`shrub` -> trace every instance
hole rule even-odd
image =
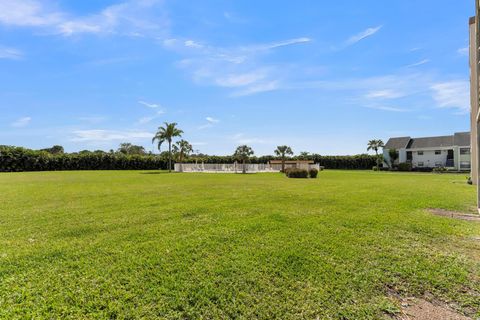
[[[431,172],[434,170],[430,167],[416,167],[412,169],[412,171],[419,172]]]
[[[308,178],[309,174],[309,172],[305,169],[290,168],[292,169],[288,170],[287,177],[290,178]]]
[[[309,174],[310,178],[317,178],[318,172],[320,172],[316,169],[315,168],[311,168],[309,171]]]
[[[0,146],[0,172],[39,171],[81,170],[141,170],[166,169],[166,161],[162,157],[151,155],[129,155],[106,153],[97,153],[91,152],[64,154],[60,153],[54,154],[44,151],[37,151],[23,148],[4,146]]]
[[[412,171],[412,165],[409,163],[399,163],[398,166],[398,171]]]
[[[372,169],[374,171],[379,171],[379,168],[377,166],[373,166]]]
[[[444,167],[436,167],[432,169],[432,172],[437,173],[444,173],[448,170]]]

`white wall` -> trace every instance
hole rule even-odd
[[[448,152],[447,150],[441,150],[441,154],[437,155],[435,154],[435,150],[425,150],[423,151],[423,155],[418,155],[418,151],[422,150],[418,150],[416,151],[412,151],[412,163],[413,167],[419,167],[418,163],[423,161],[423,167],[435,167],[437,162],[441,162],[441,166],[445,166],[446,164]]]
[[[404,148],[400,148],[402,149],[397,149],[397,151],[399,154],[398,161],[397,159],[396,164],[406,162],[406,149]],[[390,162],[389,149],[384,148],[383,151],[384,166],[389,167],[390,167]]]
[[[402,148],[398,150],[399,154],[399,160],[398,158],[399,163],[403,163],[407,161],[406,153],[406,149],[404,148]]]

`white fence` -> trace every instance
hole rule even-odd
[[[245,172],[251,173],[262,172],[281,172],[281,165],[259,164],[246,164],[244,165],[240,163],[227,164],[223,164],[185,163],[175,163],[174,168],[176,172],[195,172],[218,173],[242,173],[245,169]],[[314,168],[320,170],[320,164],[305,164],[296,167],[308,170]],[[286,165],[286,168],[293,166],[291,165]]]

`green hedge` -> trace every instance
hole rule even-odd
[[[316,163],[318,163],[326,169],[336,169],[359,170],[371,170],[376,164],[376,156],[372,155],[362,154],[363,155],[343,156],[328,156],[312,155],[312,160]]]
[[[343,156],[324,156],[316,154],[313,154],[308,157],[308,160],[313,160],[314,162],[319,164],[326,169],[340,169],[363,170],[371,170],[376,164],[376,157],[373,155],[361,154],[363,155]],[[210,156],[203,155],[197,158],[198,163],[199,162],[219,164],[220,163],[233,163],[236,159],[231,156]],[[250,157],[250,163],[266,163],[271,160],[279,160],[279,158],[272,156],[264,156],[260,157]],[[291,159],[299,159],[295,157]],[[186,161],[193,161],[190,159]]]
[[[81,170],[142,170],[167,169],[167,162],[159,156],[149,155],[126,155],[107,153],[93,153],[51,154],[45,151],[38,151],[17,147],[0,146],[0,172],[39,171]]]
[[[159,155],[124,155],[119,153],[89,152],[58,154],[53,154],[46,151],[39,151],[18,147],[0,146],[0,172],[17,171],[45,171],[68,170],[143,170],[166,169],[168,164],[166,153]],[[312,154],[307,158],[319,164],[326,169],[343,169],[370,170],[376,163],[375,156],[367,155],[343,156],[323,156],[316,154]],[[232,156],[213,156],[203,155],[195,158],[186,159],[186,162],[195,162],[195,161],[214,164],[223,163],[232,163],[237,160]],[[264,163],[279,158],[272,156],[262,156],[250,158],[250,163]]]

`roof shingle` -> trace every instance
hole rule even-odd
[[[440,148],[458,146],[470,146],[470,132],[458,132],[453,135],[447,136],[426,137],[418,138],[402,137],[394,138],[390,138],[385,146],[386,149],[399,149],[403,148],[410,149],[435,148]]]

